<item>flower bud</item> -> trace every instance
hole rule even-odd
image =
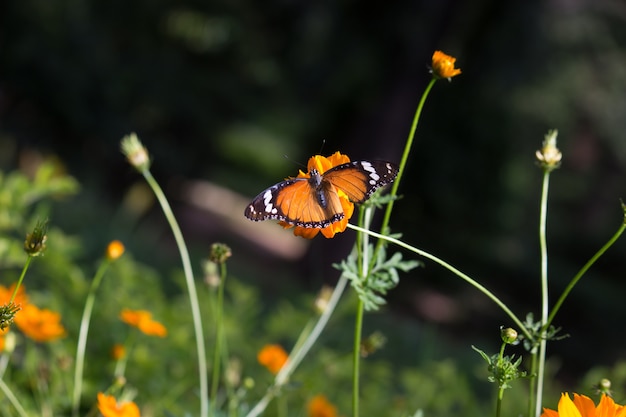
[[[129,163],[140,172],[146,171],[150,168],[151,161],[147,150],[139,140],[135,133],[132,133],[124,137],[121,142],[121,151],[126,157]]]
[[[548,132],[545,137],[541,150],[536,151],[536,157],[540,166],[547,171],[552,171],[560,166],[562,155],[556,145],[558,132],[556,129]]]
[[[38,221],[32,233],[28,233],[26,236],[26,239],[24,243],[24,249],[26,253],[30,256],[37,256],[42,255],[46,247],[45,243],[47,239],[47,221]]]
[[[229,258],[232,256],[232,252],[229,246],[222,243],[215,243],[211,245],[209,257],[210,261],[217,264],[221,264],[225,262]]]
[[[518,336],[518,332],[515,330],[511,328],[503,328],[505,329],[501,329],[501,337],[504,343],[510,344],[514,344],[517,340]]]

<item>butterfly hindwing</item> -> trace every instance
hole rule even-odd
[[[256,221],[272,219],[283,221],[288,224],[308,228],[324,228],[344,218],[343,208],[337,190],[343,191],[352,203],[361,203],[368,199],[375,190],[393,181],[397,175],[398,169],[394,164],[382,161],[354,161],[337,166],[320,175],[317,171],[313,170],[309,173],[310,178],[291,178],[270,187],[259,194],[246,208],[244,213],[247,218]]]

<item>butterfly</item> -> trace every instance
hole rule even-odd
[[[316,168],[310,169],[308,177],[289,178],[268,188],[255,197],[245,210],[244,214],[249,220],[257,221],[276,219],[293,226],[308,228],[325,228],[336,222],[340,221],[345,217],[338,190],[343,191],[351,203],[363,203],[379,188],[392,182],[398,173],[398,167],[390,162],[382,161],[354,161],[341,164],[321,173]]]

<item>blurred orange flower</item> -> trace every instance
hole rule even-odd
[[[66,333],[64,328],[60,322],[61,317],[59,313],[46,309],[40,309],[32,304],[25,304],[22,308],[15,316],[15,323],[20,330],[28,337],[37,342],[45,342],[54,340],[64,336]]]
[[[143,310],[136,310],[124,309],[120,314],[120,319],[129,325],[137,328],[146,335],[152,336],[165,337],[167,334],[167,330],[163,324],[152,319],[152,315],[149,311]]]
[[[106,257],[109,261],[113,261],[116,260],[122,256],[125,250],[123,243],[118,240],[113,240],[115,241],[111,241],[107,247],[106,252]]]
[[[331,403],[327,399],[324,395],[316,395],[308,402],[307,407],[308,417],[337,417],[337,408]]]
[[[105,417],[140,417],[140,411],[137,405],[133,401],[118,403],[114,397],[101,393],[97,393],[98,403],[98,408],[101,414]]]
[[[432,57],[432,73],[437,77],[450,79],[455,76],[461,74],[461,70],[454,67],[456,59],[453,57],[446,54],[441,51],[435,51]]]
[[[279,345],[275,344],[268,344],[263,347],[257,354],[257,359],[259,363],[267,368],[271,373],[276,374],[280,371],[280,369],[284,366],[288,359],[288,355],[286,351]]]
[[[327,238],[333,238],[335,234],[345,231],[349,220],[352,216],[354,211],[354,203],[351,203],[346,193],[337,187],[337,191],[344,215],[342,220],[335,222],[324,228],[306,228],[299,226],[294,226],[282,221],[278,223],[285,228],[289,228],[294,227],[294,235],[310,239],[314,238],[320,231]],[[328,157],[317,155],[310,157],[307,166],[308,173],[315,168],[321,176],[325,172],[334,167],[351,161],[347,155],[336,152]],[[300,170],[296,178],[311,178],[310,174]]]
[[[0,285],[0,305],[6,305],[9,301],[15,289],[16,284],[14,283],[8,288],[4,286]],[[28,298],[25,292],[25,288],[23,284],[19,288],[13,301],[14,305],[22,305],[22,306],[28,302]]]
[[[125,347],[121,344],[114,344],[112,348],[111,349],[111,355],[113,359],[118,360],[126,356],[126,351]]]
[[[622,417],[626,416],[626,407],[615,403],[613,399],[604,393],[597,406],[595,406],[594,402],[587,396],[574,393],[574,400],[572,401],[567,393],[562,393],[561,398],[558,404],[558,411],[545,408],[541,417]]]

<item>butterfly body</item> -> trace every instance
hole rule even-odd
[[[351,203],[362,203],[369,198],[374,191],[383,186],[392,182],[396,177],[398,169],[393,163],[382,161],[353,161],[336,166],[322,173],[315,169],[311,169],[307,177],[290,178],[271,187],[260,193],[246,208],[244,213],[247,218],[256,221],[275,219],[280,220],[290,225],[308,228],[325,228],[332,224],[341,220],[345,217],[340,198],[340,193],[345,194]]]

